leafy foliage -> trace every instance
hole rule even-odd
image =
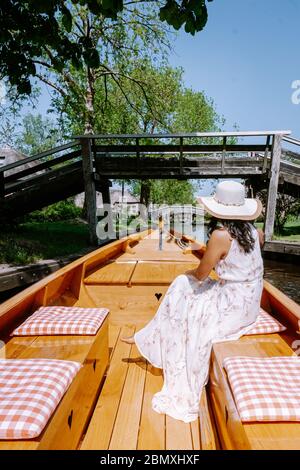
[[[6,80],[0,81],[1,92],[0,101],[0,146],[4,144],[14,145],[16,136],[18,134],[20,125],[20,117],[22,108],[25,104],[29,104],[33,108],[36,102],[38,91],[35,87],[30,97],[26,95],[19,95],[15,87],[10,87]]]
[[[114,20],[90,15],[86,8],[79,6],[72,6],[72,29],[68,35],[71,41],[86,43],[92,42],[99,56],[99,61],[92,62],[78,69],[71,61],[65,61],[62,68],[57,68],[55,60],[55,50],[48,47],[41,51],[41,56],[34,60],[37,66],[36,78],[44,82],[59,100],[63,99],[64,107],[61,108],[61,115],[66,115],[65,109],[71,110],[77,116],[77,120],[81,122],[83,127],[82,132],[90,133],[94,131],[97,108],[103,114],[106,110],[106,105],[115,90],[118,90],[118,95],[125,99],[132,110],[134,107],[128,94],[128,88],[132,82],[142,95],[147,98],[148,94],[146,84],[142,73],[136,77],[136,63],[142,64],[155,63],[157,67],[166,61],[166,54],[169,46],[168,31],[156,17],[157,4],[144,6],[142,1],[138,8],[135,2],[129,2],[123,13]],[[102,94],[97,93],[98,97],[98,103],[95,98],[96,92],[101,87]],[[64,31],[63,25],[59,19],[60,28]]]
[[[284,192],[278,192],[277,197],[276,209],[275,218],[275,225],[274,230],[276,234],[283,234],[285,225],[290,218],[295,217],[299,217],[300,213],[300,202],[299,198],[294,197],[283,193]],[[267,190],[262,190],[257,193],[258,197],[262,200],[264,208],[265,209],[267,202]]]
[[[17,239],[12,235],[5,234],[4,236],[2,233],[0,240],[0,263],[4,263],[22,265],[36,262],[40,257],[39,248],[40,248],[38,244],[24,239]]]
[[[193,204],[194,202],[193,186],[190,181],[168,180],[147,180],[147,184],[149,188],[149,199],[152,203],[157,204],[166,204],[170,205],[177,204]],[[141,182],[135,182],[132,187],[133,193],[137,195],[141,194]]]
[[[174,69],[166,64],[156,67],[148,60],[137,60],[131,67],[129,73],[133,80],[127,80],[123,85],[123,90],[112,80],[108,80],[105,88],[101,79],[95,80],[94,93],[94,116],[93,129],[95,133],[111,134],[151,133],[160,132],[164,133],[214,131],[221,130],[225,120],[217,114],[213,101],[202,92],[197,92],[184,86],[182,68]],[[140,196],[140,201],[146,205],[150,202],[163,203],[191,203],[193,199],[193,186],[191,182],[165,181],[146,180],[141,183],[133,181],[128,182],[135,194]],[[61,124],[74,134],[80,134],[84,132],[84,122],[85,102],[78,100],[71,90],[67,97],[56,95],[53,105],[61,116]],[[84,83],[77,71],[73,71],[73,78],[78,83]],[[142,79],[143,89],[135,82]],[[82,119],[77,118],[82,115]]]
[[[60,117],[60,129],[63,134],[99,133],[186,132],[216,130],[222,125],[222,120],[215,111],[213,103],[203,94],[184,87],[181,69],[173,69],[167,64],[166,53],[169,47],[169,31],[162,22],[166,22],[177,28],[185,24],[185,29],[192,33],[203,28],[207,18],[205,0],[196,0],[147,2],[138,1],[120,2],[102,1],[94,8],[93,1],[76,1],[68,2],[53,0],[33,5],[30,1],[21,2],[5,0],[3,5],[13,5],[26,15],[33,8],[32,24],[42,16],[44,25],[49,24],[45,32],[51,33],[50,22],[55,22],[55,37],[48,41],[47,34],[42,38],[25,30],[22,34],[28,32],[26,47],[34,47],[28,56],[35,68],[33,75],[52,88],[52,108]],[[39,117],[27,116],[24,122],[23,143],[19,141],[19,145],[28,153],[36,153],[37,148],[42,151],[43,142],[52,142],[50,132],[52,126],[49,120],[42,121]],[[162,188],[171,195],[171,186],[177,189],[177,195],[182,195],[182,202],[192,199],[192,187],[190,183],[165,181],[161,182],[144,182],[140,189],[143,196],[156,200],[161,199]],[[1,39],[0,35],[0,71],[1,67]],[[68,49],[66,55],[63,50],[64,46]],[[40,47],[34,48],[38,42]]]
[[[125,2],[119,0],[1,0],[0,7],[0,78],[8,77],[10,84],[17,87],[19,94],[31,94],[31,83],[30,78],[38,76],[39,68],[42,64],[44,54],[51,54],[51,65],[55,71],[62,72],[67,62],[77,69],[83,68],[84,66],[96,68],[101,65],[101,54],[92,36],[82,29],[81,34],[74,37],[71,33],[79,18],[74,15],[74,11],[85,11],[89,18],[96,17],[102,22],[106,20],[117,21],[120,15],[129,11],[132,5],[138,5],[145,4],[148,9],[154,1],[145,1]],[[166,0],[157,2],[158,6],[156,16],[178,29],[185,24],[185,31],[192,34],[203,29],[207,21],[207,15],[206,0]]]
[[[72,220],[82,216],[82,209],[76,206],[71,198],[64,201],[60,201],[45,208],[41,210],[35,211],[28,215],[25,219],[26,222],[50,222],[66,220]]]
[[[171,25],[177,30],[181,28],[185,24],[185,31],[193,35],[197,32],[202,30],[205,26],[207,22],[208,16],[206,4],[205,0],[184,0],[180,2],[173,0],[168,0],[164,6],[160,10],[160,18],[162,21],[166,21]],[[213,0],[206,0],[209,1]]]
[[[25,115],[22,122],[22,133],[16,138],[15,143],[18,149],[26,155],[31,156],[57,146],[63,139],[59,128],[48,118],[43,118],[41,114],[36,115],[30,114]]]

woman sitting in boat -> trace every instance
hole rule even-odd
[[[164,383],[162,390],[153,396],[152,405],[154,410],[185,422],[191,422],[199,417],[199,405],[202,389],[207,383],[212,343],[228,340],[236,340],[248,331],[258,316],[263,285],[263,265],[260,246],[263,242],[263,233],[257,231],[252,223],[261,213],[262,207],[260,200],[245,198],[245,189],[242,184],[232,181],[225,181],[218,184],[214,197],[201,197],[201,201],[212,218],[209,230],[209,242],[198,267],[177,277],[170,286],[153,319],[142,329],[123,341],[136,345],[143,356],[156,367],[163,369]],[[214,268],[219,280],[212,280],[209,275]]]

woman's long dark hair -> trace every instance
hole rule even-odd
[[[219,228],[225,228],[229,233],[231,237],[236,239],[241,247],[245,252],[245,253],[249,253],[253,250],[255,242],[252,233],[253,226],[250,222],[241,220],[236,220],[220,219],[212,217],[208,226],[208,237],[210,237],[213,231]]]

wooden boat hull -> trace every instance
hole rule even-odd
[[[275,427],[267,424],[243,425],[240,421],[222,364],[223,354],[288,355],[293,353],[291,346],[296,339],[300,320],[300,307],[271,284],[265,282],[261,306],[289,327],[280,335],[264,335],[242,338],[235,342],[221,343],[213,347],[210,385],[201,397],[200,416],[197,421],[187,424],[153,412],[151,406],[151,396],[161,388],[163,382],[162,371],[153,367],[141,358],[136,348],[120,342],[120,336],[133,334],[153,317],[169,285],[176,276],[198,265],[199,261],[198,250],[204,248],[195,245],[192,239],[184,236],[185,247],[172,235],[163,241],[163,251],[159,250],[157,234],[149,230],[113,242],[73,262],[0,305],[0,322],[1,338],[6,344],[6,356],[11,358],[28,357],[52,357],[80,359],[86,367],[82,382],[76,393],[66,395],[64,399],[67,404],[57,410],[45,432],[42,438],[35,441],[0,441],[0,448],[131,449],[215,449],[219,447],[226,449],[272,448],[292,448],[300,445],[300,424],[290,423]],[[39,307],[47,305],[58,305],[88,307],[104,306],[110,309],[106,332],[104,327],[101,342],[96,342],[84,349],[77,338],[69,338],[69,344],[63,343],[59,337],[45,339],[45,337],[16,339],[9,336],[11,331]],[[63,429],[68,439],[59,439]],[[97,374],[92,366],[97,362]]]

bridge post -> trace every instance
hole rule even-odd
[[[99,186],[99,188],[97,185],[97,190],[101,191],[103,204],[106,204],[111,205],[110,188],[112,185],[111,181],[109,180],[103,180],[101,179]]]
[[[282,135],[278,134],[273,136],[272,150],[271,161],[271,171],[268,192],[264,226],[265,238],[266,241],[271,241],[273,236],[275,219],[277,197],[278,187],[280,168],[281,155],[282,149]]]
[[[5,191],[4,176],[4,172],[2,172],[4,171],[0,172],[0,198],[3,198],[5,195]]]
[[[85,199],[87,214],[87,218],[89,225],[89,233],[90,243],[93,245],[98,245],[98,239],[96,231],[97,225],[97,216],[96,193],[93,166],[93,161],[91,145],[91,140],[88,136],[80,138],[82,153],[82,161],[83,173],[85,192]]]

